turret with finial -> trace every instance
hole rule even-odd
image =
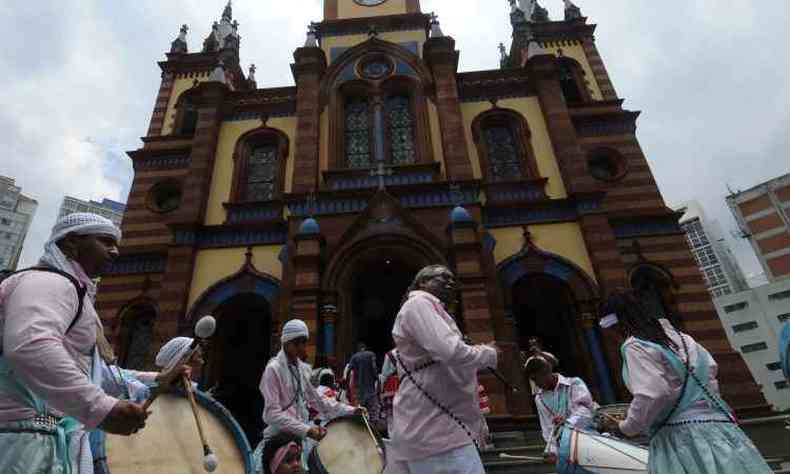
[[[578,19],[583,17],[581,10],[578,6],[574,4],[572,0],[564,0],[565,8],[565,21]]]
[[[317,30],[318,25],[314,22],[311,22],[308,27],[307,37],[304,46],[306,48],[315,48],[319,47],[318,41]]]
[[[186,39],[189,28],[185,23],[181,28],[179,35],[171,44],[171,53],[179,53],[184,54],[188,52],[188,47]]]
[[[430,15],[431,20],[430,21],[431,28],[430,31],[430,38],[439,38],[445,36],[441,29],[440,24],[438,20],[438,16],[433,11]]]
[[[247,77],[247,81],[251,89],[257,89],[257,83],[255,78],[255,74],[257,69],[255,65],[256,64],[251,64],[249,68],[248,76]]]

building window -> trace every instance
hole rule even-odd
[[[790,382],[786,381],[778,381],[780,382],[775,382],[774,384],[777,390],[785,390],[789,388],[790,388]]]
[[[754,321],[753,321],[745,323],[739,324],[732,326],[732,328],[735,333],[739,333],[748,331],[756,329],[759,327],[758,323]]]
[[[613,149],[609,148],[599,148],[589,153],[587,159],[588,172],[595,178],[602,181],[615,181],[620,179],[626,174],[626,164],[625,160],[620,153]]]
[[[269,201],[274,198],[277,175],[277,147],[272,145],[255,147],[250,154],[247,163],[247,170],[245,188],[244,192],[245,200],[250,201]]]
[[[706,267],[718,264],[719,262],[711,245],[705,247],[695,251],[695,255],[698,260],[698,265],[701,267]]]
[[[533,150],[531,144],[531,133],[524,117],[519,113],[508,109],[494,108],[480,115],[473,121],[472,130],[485,180],[491,183],[500,182],[509,182],[527,179],[534,179],[539,177]]]
[[[732,305],[724,306],[724,310],[727,314],[743,310],[749,307],[749,303],[747,302],[742,302],[740,303],[734,304]]]
[[[281,195],[284,181],[285,167],[289,151],[289,145],[288,136],[276,129],[264,127],[249,132],[239,139],[234,156],[235,163],[231,193],[231,202],[238,203],[267,202],[279,199]]]
[[[488,160],[488,177],[490,181],[512,181],[522,179],[521,163],[522,159],[518,151],[515,137],[511,128],[504,126],[491,126],[484,129],[485,144],[488,152],[487,156]]]
[[[346,163],[349,168],[368,168],[372,166],[371,137],[371,132],[369,112],[369,102],[367,98],[354,97],[350,97],[346,99],[344,111],[345,113],[345,141]]]
[[[741,347],[741,351],[745,354],[764,350],[767,350],[768,348],[767,344],[763,342],[752,344],[746,345]]]
[[[686,233],[687,238],[692,249],[696,249],[710,244],[710,243],[699,219],[695,219],[681,226]]]
[[[727,284],[727,280],[725,275],[720,267],[715,267],[704,270],[704,275],[709,287],[713,287]]]
[[[590,99],[584,79],[584,73],[579,64],[575,61],[569,58],[561,58],[559,61],[559,75],[560,85],[565,101],[569,104],[581,103]]]
[[[174,129],[175,135],[192,136],[196,133],[198,118],[198,110],[191,98],[183,95],[179,100],[177,107],[176,119]]]
[[[180,207],[182,196],[181,184],[176,180],[171,179],[158,183],[148,192],[147,205],[150,210],[157,213],[166,213],[174,211]]]
[[[786,290],[788,291],[784,291],[777,293],[772,294],[767,297],[771,300],[782,300],[790,298],[790,290]]]
[[[391,96],[386,99],[385,106],[385,111],[389,134],[389,150],[390,160],[392,164],[397,165],[414,164],[416,160],[416,148],[414,132],[414,115],[412,111],[410,98],[407,96]]]
[[[790,320],[790,313],[785,313],[787,314],[782,314],[777,316],[778,319],[780,323],[784,323]]]
[[[781,362],[773,362],[775,363],[770,363],[766,365],[767,369],[771,371],[777,371],[782,370],[782,367]]]
[[[121,360],[121,366],[127,369],[136,370],[141,370],[146,368],[154,334],[154,323],[156,314],[154,308],[148,305],[141,305],[130,308],[123,318],[123,322],[121,339],[123,352],[123,356]]]

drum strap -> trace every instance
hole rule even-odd
[[[480,447],[476,437],[471,432],[465,423],[434,397],[425,390],[416,380],[413,375],[414,372],[409,370],[401,359],[400,354],[396,354],[396,358],[399,364],[403,369],[407,377],[423,395],[446,415],[462,428],[472,441],[478,451],[480,451]],[[438,362],[432,361],[432,363],[421,365],[420,368],[426,368]]]

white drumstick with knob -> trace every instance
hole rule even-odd
[[[185,389],[190,402],[201,442],[203,446],[204,455],[203,464],[204,469],[208,472],[213,472],[217,469],[219,462],[218,458],[214,454],[209,446],[203,429],[201,417],[195,399],[191,382],[185,375],[184,379]],[[211,316],[205,316],[200,319],[196,325],[195,330],[196,342],[199,339],[208,339],[213,335],[216,329],[216,320]],[[198,349],[197,344],[190,353],[189,358],[185,360],[188,361]]]

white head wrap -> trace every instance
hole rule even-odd
[[[618,324],[619,323],[619,319],[616,314],[613,313],[608,315],[601,319],[599,323],[600,327],[604,329],[608,329]]]
[[[157,366],[166,370],[172,369],[174,367],[189,353],[193,339],[186,337],[176,337],[168,342],[161,348],[156,357],[155,362]]]
[[[309,331],[307,326],[304,321],[296,319],[289,321],[283,326],[281,338],[281,343],[284,344],[293,340],[300,338],[300,337],[309,338]]]
[[[325,375],[330,375],[333,377],[335,377],[334,371],[330,368],[324,368],[319,371],[319,379]]]
[[[44,248],[44,253],[39,262],[42,265],[57,269],[78,277],[70,259],[57,247],[57,242],[61,240],[70,234],[83,235],[105,235],[113,237],[119,243],[121,239],[121,230],[107,218],[91,213],[74,213],[65,216],[58,220],[53,229],[51,235]],[[88,294],[95,297],[95,285],[88,288]]]

